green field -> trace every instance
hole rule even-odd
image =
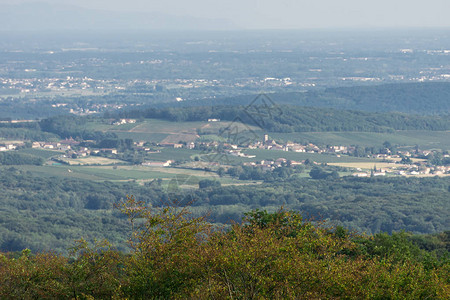
[[[183,185],[197,185],[199,180],[204,179],[215,179],[219,180],[224,184],[247,184],[251,182],[241,181],[226,176],[219,178],[216,173],[208,172],[199,170],[195,170],[167,167],[126,166],[70,166],[64,165],[42,166],[13,166],[16,168],[33,173],[38,176],[81,179],[95,181],[126,181],[135,180],[142,183],[156,179],[161,179],[168,182],[176,178],[179,182],[183,177]]]
[[[177,149],[173,148],[162,148],[160,153],[151,153],[147,154],[147,160],[155,161],[180,160],[189,160],[202,153],[198,150],[193,150],[181,148]]]
[[[393,133],[356,132],[313,132],[291,133],[269,133],[270,137],[278,140],[289,141],[294,141],[304,143],[309,142],[320,145],[349,145],[372,146],[379,147],[386,141],[387,141],[394,145],[406,146],[413,147],[417,144],[420,148],[427,149],[433,148],[442,149],[450,149],[450,131],[397,131]]]
[[[141,141],[159,143],[167,137],[170,135],[166,133],[154,133],[134,132],[113,131],[110,131],[115,133],[119,138],[124,139],[129,138],[134,140],[135,141]]]
[[[46,166],[48,165],[40,166],[22,165],[20,166],[14,166],[15,168],[30,172],[37,176],[44,177],[52,177],[67,178],[82,179],[94,181],[99,181],[110,180],[113,178],[103,178],[86,173],[84,170],[87,167],[82,167],[62,165],[58,165]]]
[[[167,133],[171,134],[186,133],[191,133],[196,134],[196,129],[204,126],[208,122],[174,122],[162,120],[152,119],[146,119],[145,121],[137,124],[134,128],[129,131],[134,132],[157,133]]]
[[[60,151],[48,150],[46,150],[40,149],[27,148],[23,149],[17,150],[19,151],[17,152],[29,154],[47,159],[53,156],[59,155],[65,152]]]
[[[193,141],[197,138],[197,128],[199,128],[205,124],[205,122],[173,122],[161,120],[148,119],[144,121],[134,124],[126,124],[118,126],[113,126],[108,128],[107,131],[117,134],[119,138],[125,139],[126,138],[130,138],[136,141],[145,141],[158,143],[165,142],[173,142],[177,143],[180,141],[184,141],[188,142]]]
[[[101,119],[97,119],[99,120],[94,119],[94,120],[87,122],[83,125],[84,128],[88,130],[101,131],[106,131],[112,128],[116,127],[116,128],[120,126],[115,126],[107,123],[103,120]]]
[[[245,154],[257,156],[252,158],[240,157],[224,154],[215,153],[205,154],[199,156],[203,162],[217,162],[226,165],[233,165],[248,162],[255,162],[263,160],[275,160],[279,158],[284,158],[288,160],[301,161],[308,159],[319,163],[373,163],[380,162],[380,160],[374,159],[354,157],[343,155],[339,157],[335,155],[331,154],[307,153],[302,153],[281,151],[261,149],[256,149],[252,150],[247,150],[243,151]]]
[[[126,162],[121,160],[102,157],[96,156],[89,156],[85,157],[82,157],[74,159],[70,158],[65,158],[60,160],[70,165],[110,165],[121,164],[125,164]]]
[[[233,137],[237,136],[241,137],[246,134],[251,136],[251,140],[256,138],[254,132],[259,132],[262,139],[262,133],[258,131],[261,129],[252,126],[248,126],[244,124],[236,122],[174,122],[162,120],[150,119],[146,119],[145,121],[134,124],[126,124],[118,126],[108,125],[92,122],[88,127],[115,133],[121,138],[130,138],[136,141],[163,142],[175,142],[184,141],[188,142],[195,141],[198,137],[198,131],[202,132],[207,138],[211,139],[224,141],[224,138]],[[99,128],[95,127],[97,123]]]
[[[308,159],[320,163],[347,162],[349,163],[354,162],[375,162],[380,160],[373,159],[354,157],[343,155],[339,157],[335,155],[330,154],[308,153],[302,153],[281,151],[261,149],[251,149],[243,152],[249,155],[255,155],[255,158],[237,158],[246,161],[274,160],[278,158],[284,158],[289,160],[300,161]]]

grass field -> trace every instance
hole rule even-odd
[[[375,165],[377,169],[381,168],[388,169],[394,169],[402,167],[406,167],[406,165],[401,164],[389,163],[378,161],[380,162],[339,162],[329,163],[329,165],[345,167],[350,168],[358,168],[366,170],[368,170],[373,169]]]
[[[420,148],[427,149],[433,148],[442,149],[450,149],[450,131],[397,131],[393,133],[356,132],[314,132],[292,133],[271,133],[269,137],[286,141],[295,141],[303,143],[310,142],[321,145],[349,145],[372,146],[379,147],[386,141],[387,141],[394,145],[397,145],[413,147],[417,144]]]
[[[200,137],[196,134],[189,134],[182,133],[178,134],[169,134],[166,138],[161,141],[163,143],[174,143],[185,142],[187,143],[194,142]]]
[[[187,160],[192,159],[196,156],[202,153],[198,150],[184,149],[166,148],[162,148],[160,153],[151,153],[147,154],[147,158],[148,160],[157,161],[178,160]]]
[[[339,157],[329,154],[307,153],[302,153],[281,151],[261,149],[256,149],[252,150],[246,150],[245,153],[251,155],[255,155],[255,158],[238,158],[244,161],[248,161],[273,160],[279,158],[284,158],[289,160],[300,161],[308,159],[320,163],[324,163],[343,162],[347,163],[356,162],[376,162],[376,159],[353,157],[343,155]]]
[[[161,133],[176,134],[181,133],[192,134],[196,134],[196,129],[201,127],[208,122],[174,122],[162,120],[152,119],[146,119],[144,122],[140,123],[129,131],[132,132]]]
[[[201,135],[198,141],[212,141],[223,142],[227,142],[227,140],[223,137],[218,136],[218,135],[209,134],[207,135]]]
[[[116,126],[112,125],[99,120],[93,120],[95,121],[86,122],[84,126],[87,130],[102,131],[106,131],[110,129],[116,127],[116,128],[120,126]]]
[[[75,178],[96,181],[127,181],[134,180],[141,184],[155,179],[161,179],[165,182],[170,182],[174,179],[180,182],[180,185],[194,185],[198,188],[198,181],[202,179],[214,179],[219,180],[224,184],[246,183],[248,184],[252,182],[240,181],[227,177],[218,177],[216,173],[202,171],[177,168],[170,168],[138,166],[70,166],[64,165],[42,166],[14,166],[19,169],[31,172],[36,175],[46,177]]]
[[[240,122],[222,121],[219,122],[208,122],[205,124],[200,128],[203,133],[208,134],[219,134],[225,130],[226,131],[245,132],[249,131],[254,132],[262,130],[258,127],[251,125],[244,124]]]
[[[154,133],[134,132],[128,132],[110,131],[115,133],[119,138],[123,139],[130,138],[134,140],[135,141],[142,141],[159,143],[167,137],[170,135],[166,133]]]
[[[254,132],[258,132],[259,128],[252,126],[248,126],[238,122],[173,122],[163,120],[147,119],[145,121],[134,124],[126,124],[118,126],[99,124],[101,130],[113,132],[121,138],[130,138],[136,141],[143,140],[143,141],[156,142],[178,143],[179,141],[188,142],[193,142],[199,138],[198,129],[203,133],[207,133],[209,138],[220,140],[225,138],[237,136],[241,137],[245,133],[250,133],[255,140]],[[88,126],[96,126],[93,123]]]
[[[125,163],[124,161],[102,157],[94,156],[90,156],[86,157],[83,157],[75,159],[69,159],[71,158],[62,159],[70,165],[106,165],[121,164]]]
[[[250,162],[255,162],[263,160],[275,160],[279,158],[283,158],[295,161],[302,161],[308,159],[320,163],[331,163],[335,162],[342,163],[349,163],[353,162],[360,163],[370,163],[379,162],[378,159],[353,157],[343,155],[339,157],[331,154],[303,153],[281,151],[261,149],[255,149],[253,150],[245,150],[244,153],[250,155],[256,155],[253,158],[241,157],[218,153],[202,154],[199,156],[203,162],[217,162],[221,164],[228,165]]]
[[[197,133],[197,128],[199,128],[205,124],[204,122],[171,122],[162,120],[148,119],[143,122],[132,124],[125,124],[123,125],[110,127],[107,131],[113,132],[121,138],[130,138],[136,141],[146,141],[159,143],[164,142],[171,143],[177,143],[180,141],[189,142],[194,141],[198,138]]]
[[[29,154],[44,158],[45,159],[47,159],[53,156],[59,155],[65,152],[61,151],[47,150],[39,149],[28,148],[24,149],[21,149],[17,152]]]
[[[87,167],[67,166],[63,165],[53,166],[38,166],[25,165],[21,166],[14,166],[18,169],[30,172],[37,176],[48,177],[52,177],[81,179],[96,181],[112,180],[109,178],[102,178],[82,171]],[[78,169],[82,167],[84,169]]]

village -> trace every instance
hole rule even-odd
[[[152,160],[152,154],[164,152],[165,149],[190,150],[196,151],[194,163],[188,166],[195,169],[208,167],[217,168],[218,166],[229,167],[229,159],[221,160],[216,157],[234,157],[240,159],[243,166],[259,167],[264,171],[269,171],[279,167],[292,167],[308,164],[321,164],[311,159],[291,159],[292,153],[321,155],[325,158],[333,157],[337,158],[354,157],[358,146],[336,145],[321,146],[311,143],[303,144],[291,142],[282,143],[271,138],[268,134],[264,134],[263,138],[240,145],[215,141],[197,141],[173,143],[166,142],[128,141],[127,150],[119,147],[100,147],[92,140],[76,140],[72,138],[64,139],[56,142],[34,141],[20,141],[0,142],[0,151],[13,151],[22,148],[26,148],[55,151],[55,155],[46,164],[88,164],[86,158],[104,158],[100,164],[130,164],[131,162],[119,160],[124,151],[132,151],[136,153],[140,153],[143,158],[138,164],[147,167],[180,167],[180,160],[176,154],[165,160]],[[359,157],[370,159],[372,163],[348,163],[331,162],[325,164],[349,168],[352,176],[359,177],[386,176],[443,176],[450,175],[450,167],[449,163],[435,164],[430,158],[439,154],[447,163],[450,159],[449,154],[428,150],[422,150],[417,148],[413,150],[395,150],[394,154],[389,148],[381,148],[375,153],[366,154]],[[272,151],[277,154],[275,159],[267,159],[251,153],[252,150]],[[136,119],[116,119],[110,121],[112,125],[135,124]],[[285,151],[291,155],[282,155]]]

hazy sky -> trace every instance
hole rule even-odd
[[[33,2],[69,4],[87,8],[96,9],[124,11],[157,12],[175,15],[183,15],[207,18],[217,18],[228,19],[240,27],[250,29],[271,28],[339,28],[384,27],[450,27],[450,0],[258,0],[224,0],[220,1],[208,0],[162,0],[156,1],[146,0],[41,0]],[[8,4],[30,2],[30,0],[0,0],[1,4]]]

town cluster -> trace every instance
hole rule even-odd
[[[253,159],[257,156],[246,153],[247,150],[262,149],[276,151],[323,154],[339,157],[343,155],[353,155],[356,150],[356,146],[331,145],[324,147],[310,143],[304,144],[290,142],[282,143],[270,138],[266,133],[262,140],[256,140],[244,145],[240,145],[215,141],[205,141],[170,143],[171,142],[152,143],[141,141],[133,142],[132,147],[133,151],[149,154],[161,152],[165,148],[200,150],[199,155],[223,154],[232,157],[247,158],[252,160],[243,163],[244,165],[260,167],[264,170],[270,170],[283,166],[292,167],[303,164],[316,162],[303,160],[295,161],[281,157],[273,160],[264,159],[259,161]],[[365,157],[375,159],[384,165],[377,168],[376,163],[369,171],[358,168],[354,168],[353,176],[361,177],[378,176],[383,176],[387,174],[409,176],[450,174],[450,164],[434,164],[428,159],[437,153],[429,150],[421,150],[417,148],[413,151],[397,151],[393,154],[389,148],[385,148],[379,153],[373,153],[365,155]],[[24,147],[29,147],[37,149],[54,150],[59,151],[57,156],[59,161],[81,158],[93,155],[115,158],[123,150],[116,148],[100,148],[93,146],[95,141],[78,141],[71,138],[53,142],[30,142],[16,141],[0,144],[0,151],[9,151]],[[169,167],[177,160],[177,156],[165,161],[153,161],[146,159],[142,162],[142,166],[157,167]],[[118,125],[136,123],[136,119],[117,119],[111,120],[111,124]],[[226,165],[226,161],[210,161],[211,165]],[[443,159],[450,160],[449,153],[439,153]]]

